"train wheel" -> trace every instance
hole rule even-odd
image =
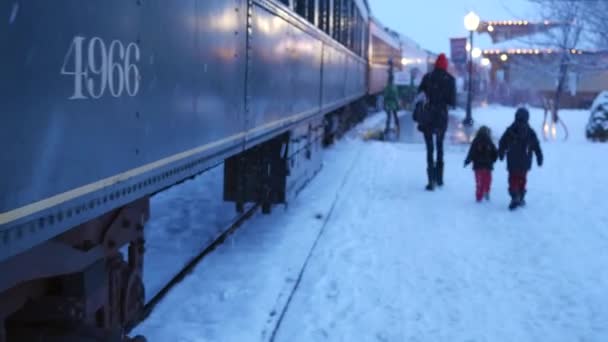
[[[122,296],[122,316],[123,326],[130,327],[140,322],[143,317],[143,313],[145,302],[145,288],[142,280],[136,273],[132,272],[126,280]]]

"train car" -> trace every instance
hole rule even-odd
[[[410,86],[417,87],[420,83],[424,74],[429,71],[427,61],[428,53],[423,49],[414,41],[410,38],[400,34],[401,48],[401,62],[402,70],[396,74],[395,80],[398,85],[403,86]]]
[[[401,50],[401,70],[395,73],[395,83],[399,92],[402,108],[409,110],[413,110],[413,101],[417,93],[418,87],[424,75],[428,70],[427,59],[428,53],[423,49],[414,41],[405,35],[399,34]]]
[[[390,67],[395,72],[401,71],[401,62],[402,58],[401,45],[398,34],[386,27],[376,18],[370,16],[369,25],[369,54],[368,93],[373,101],[384,89],[387,84]]]
[[[118,331],[139,319],[145,295],[141,276],[145,246],[143,231],[149,215],[149,197],[225,161],[225,199],[241,204],[248,201],[262,202],[265,208],[284,201],[321,167],[315,154],[327,128],[323,121],[329,116],[352,115],[353,110],[343,110],[369,93],[367,56],[369,31],[369,8],[365,0],[157,0],[135,1],[22,0],[0,2],[0,17],[9,21],[0,26],[0,41],[4,48],[0,57],[0,147],[0,164],[0,341],[59,340],[68,336],[79,341],[95,340],[93,336]],[[386,69],[384,60],[395,53],[390,45],[386,55],[373,54],[374,66]],[[129,246],[126,260],[120,252],[122,246]],[[377,44],[377,32],[371,36],[373,47]]]

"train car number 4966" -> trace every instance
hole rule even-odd
[[[140,59],[140,49],[138,45],[132,42],[126,45],[115,39],[108,44],[102,39],[96,36],[90,39],[80,36],[75,36],[64,58],[61,74],[73,77],[73,93],[69,99],[74,100],[99,99],[108,94],[116,98],[126,95],[133,97],[139,93],[141,75],[137,64]]]

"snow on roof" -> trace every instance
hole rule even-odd
[[[536,33],[526,36],[500,42],[484,44],[479,47],[483,50],[499,50],[504,51],[516,49],[525,49],[538,50],[553,49],[555,50],[560,49],[559,44],[555,43],[562,37],[561,27],[555,27],[546,31]],[[574,48],[578,50],[589,51],[596,51],[597,47],[593,43],[591,39],[589,39],[583,35],[576,46],[569,48]]]

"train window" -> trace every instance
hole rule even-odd
[[[291,6],[291,0],[279,0],[279,2],[287,6]]]
[[[348,47],[349,37],[349,4],[352,0],[342,0],[341,28],[342,33],[341,34],[341,43],[347,47]]]
[[[347,15],[348,13],[347,20],[348,36],[347,45],[351,51],[355,52],[354,45],[355,37],[354,35],[356,26],[355,25],[355,9],[356,5],[355,5],[353,0],[348,0]]]
[[[358,55],[364,56],[366,49],[366,39],[367,26],[360,12],[355,0],[319,0],[319,27],[326,32],[343,45]]]
[[[307,9],[307,15],[306,17],[309,22],[314,25],[318,25],[318,0],[308,0]]]
[[[302,16],[302,17],[306,17],[307,13],[307,0],[294,0],[294,8],[295,12]]]
[[[319,15],[319,20],[318,24],[319,28],[331,36],[332,34],[331,28],[332,18],[332,12],[331,8],[332,2],[331,0],[319,0],[319,5],[318,9]]]
[[[363,18],[360,13],[358,13],[357,18],[358,22],[357,29],[357,53],[358,55],[363,57],[365,54],[365,38],[366,26],[364,22]]]
[[[343,41],[342,37],[343,35],[343,21],[342,16],[343,0],[334,0],[333,17],[333,38],[338,41],[342,43]]]
[[[354,21],[353,26],[353,51],[358,55],[360,55],[360,41],[361,37],[360,32],[360,16],[358,11],[355,11],[355,14],[353,18]]]
[[[317,4],[317,0],[294,0],[294,10],[301,16],[314,25],[316,25],[317,20],[316,17],[317,12],[316,10]]]
[[[364,23],[363,32],[364,36],[363,51],[364,55],[369,59],[370,58],[369,54],[370,48],[370,30],[369,23]]]

